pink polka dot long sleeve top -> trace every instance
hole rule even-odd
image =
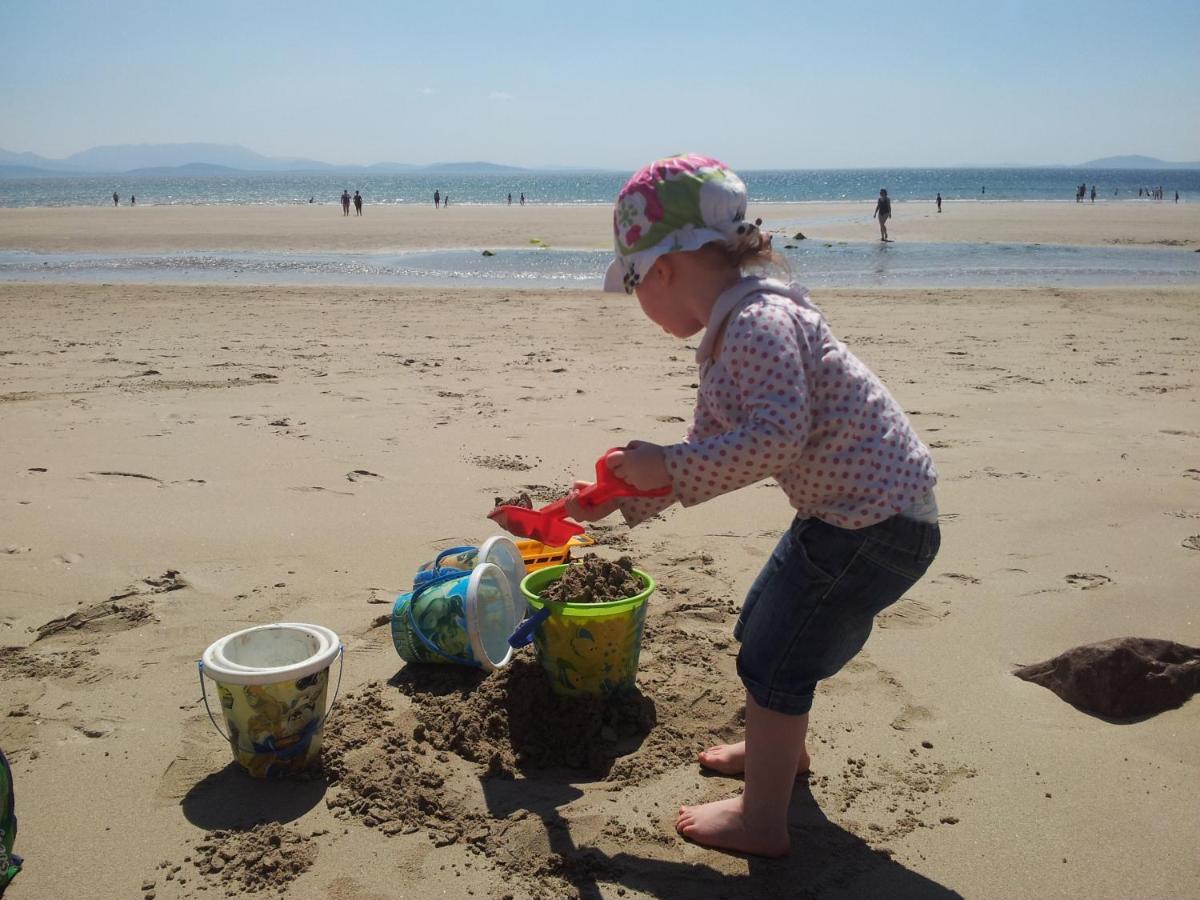
[[[917,436],[904,413],[876,375],[833,335],[824,317],[803,288],[760,278],[744,278],[718,298],[697,354],[701,378],[692,425],[683,441],[663,448],[674,491],[669,497],[625,499],[619,506],[628,523],[633,526],[677,501],[687,507],[773,476],[801,517],[816,517],[849,530],[871,526],[925,499],[938,479],[929,451]]]

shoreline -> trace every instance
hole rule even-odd
[[[81,207],[0,209],[0,249],[40,252],[194,251],[300,251],[361,252],[387,250],[534,245],[533,241],[564,249],[610,249],[612,221],[604,205],[554,206],[451,206],[447,211],[414,205],[367,205],[363,217],[344,217],[331,205],[299,204],[286,206],[201,206]],[[1085,204],[1045,201],[958,201],[938,215],[931,204],[909,201],[898,205],[888,229],[899,242],[1028,243],[1103,246],[1160,244],[1200,249],[1200,204],[1143,203]],[[868,242],[878,236],[870,202],[750,203],[748,218],[764,217],[764,226],[782,240],[799,230],[812,240],[852,240]]]

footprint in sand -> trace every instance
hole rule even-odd
[[[1112,583],[1112,579],[1104,575],[1092,573],[1072,573],[1064,578],[1068,583],[1083,590],[1091,590]]]
[[[940,573],[939,578],[946,578],[965,583],[972,584],[980,584],[981,580],[975,577],[963,573],[951,572]]]
[[[1182,542],[1182,546],[1187,549],[1194,550],[1200,550],[1200,535],[1191,535]]]
[[[470,456],[467,461],[475,465],[487,468],[517,471],[528,471],[535,468],[534,464],[526,462],[526,457],[519,455],[507,455],[499,454],[487,456]],[[541,458],[535,458],[537,462],[541,462]]]
[[[16,556],[31,552],[32,548],[13,544],[9,544],[0,550],[0,556]]]
[[[1200,480],[1200,469],[1190,468],[1183,472],[1184,477],[1190,478],[1194,480]]]
[[[878,627],[885,629],[893,627],[923,627],[932,625],[949,615],[949,609],[940,609],[928,601],[923,601],[916,598],[906,598],[888,608],[878,615],[877,620]],[[943,606],[948,605],[949,601],[942,601]]]
[[[156,620],[149,603],[143,596],[175,591],[189,586],[187,581],[180,577],[179,570],[167,570],[163,575],[146,577],[103,601],[50,621],[37,628],[36,642],[56,634],[73,631],[110,632],[132,629]]]
[[[97,477],[142,480],[151,482],[160,487],[163,485],[162,480],[156,477],[143,474],[119,471],[109,471],[94,471],[80,477],[84,480],[92,480]]]
[[[359,469],[347,473],[346,477],[347,481],[356,482],[374,480],[383,480],[382,476],[367,470]]]
[[[307,493],[314,493],[319,492],[335,494],[343,496],[355,496],[352,492],[337,491],[319,486],[293,486],[288,489],[290,490]]]
[[[55,555],[52,559],[54,563],[67,566],[76,564],[82,561],[84,557],[81,553],[69,552]]]

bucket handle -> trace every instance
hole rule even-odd
[[[207,697],[204,675],[204,666],[203,659],[197,660],[198,674],[204,705],[210,720],[219,734],[228,742],[232,743],[232,739],[217,723]],[[329,715],[332,711],[338,697],[344,669],[345,643],[340,643],[339,648],[339,672],[333,697],[320,720],[322,728],[328,720]]]
[[[232,738],[224,732],[217,723],[210,706],[207,696],[204,675],[204,667],[203,658],[197,661],[199,679],[202,692],[202,698],[210,720],[220,735],[228,742],[232,743]]]
[[[518,649],[527,645],[533,641],[533,635],[539,625],[551,615],[550,607],[544,607],[523,621],[508,639],[509,644],[513,649]]]
[[[441,563],[447,557],[477,550],[475,546],[466,545],[448,548],[438,554],[429,569],[416,573],[414,580],[414,587],[420,587],[432,581],[463,570],[444,568]]]

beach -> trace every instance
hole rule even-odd
[[[343,217],[338,207],[328,204],[281,206],[172,206],[36,208],[0,209],[0,249],[85,252],[222,250],[237,251],[319,251],[362,252],[416,249],[529,247],[531,239],[562,249],[610,249],[612,219],[607,205],[516,206],[455,205],[443,210],[413,205],[367,205],[362,217]],[[1200,205],[1127,201],[1089,204],[1042,202],[952,202],[939,215],[933,203],[896,202],[888,231],[898,241],[932,241],[1200,247]],[[750,204],[747,218],[762,217],[764,227],[785,243],[799,231],[812,240],[868,240],[879,237],[871,201],[858,203],[827,202]]]
[[[484,516],[495,500],[525,489],[545,503],[588,474],[599,451],[632,440],[681,440],[696,396],[695,343],[662,335],[628,297],[586,290],[0,283],[0,745],[13,763],[24,869],[5,897],[183,898],[275,892],[301,898],[480,897],[1152,897],[1192,895],[1199,880],[1200,702],[1122,723],[1087,714],[1011,671],[1088,642],[1135,635],[1200,645],[1195,583],[1200,570],[1200,287],[834,290],[814,295],[836,333],[884,380],[930,448],[938,468],[943,549],[925,579],[881,617],[863,653],[819,689],[810,732],[813,770],[792,798],[790,858],[767,862],[687,844],[671,828],[678,806],[732,795],[741,781],[701,773],[695,753],[738,734],[744,696],[731,629],[746,591],[792,515],[782,492],[766,482],[628,529],[614,517],[591,530],[602,556],[628,555],[660,584],[648,604],[636,716],[602,734],[584,760],[552,752],[579,744],[559,720],[512,705],[512,731],[472,731],[487,681],[461,668],[405,666],[394,650],[386,617],[418,566],[449,546],[478,543],[497,530]],[[606,207],[367,207],[361,220],[319,206],[0,209],[0,249],[63,252],[228,250],[362,252],[429,248],[608,247],[611,215]],[[308,781],[255,782],[237,768],[201,702],[196,661],[209,642],[238,629],[280,620],[332,627],[346,645],[344,676],[326,731],[327,772]],[[889,229],[896,240],[1200,248],[1200,204],[962,203],[897,203]],[[868,203],[751,206],[781,238],[869,241],[878,236]],[[237,851],[262,823],[284,836],[291,870],[239,869]],[[502,677],[514,696],[541,676],[526,648]]]

